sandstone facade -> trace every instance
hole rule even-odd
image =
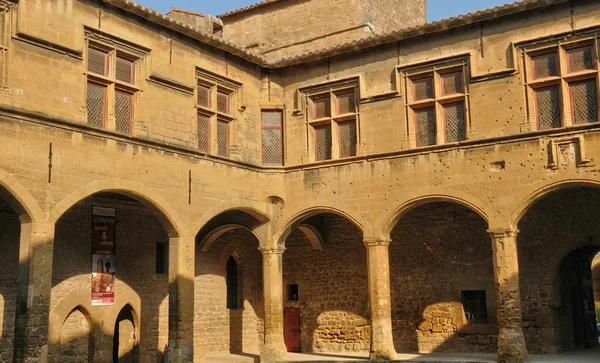
[[[600,6],[597,1],[531,0],[424,25],[424,1],[329,0],[273,1],[222,17],[223,33],[213,33],[219,20],[182,12],[177,20],[126,0],[0,0],[0,302],[0,360],[23,362],[139,361],[203,362],[211,353],[227,351],[260,354],[262,362],[281,360],[292,342],[289,311],[300,309],[298,350],[309,352],[369,352],[372,360],[393,358],[397,352],[498,352],[500,362],[525,362],[529,353],[553,353],[590,346],[585,295],[591,290],[591,260],[600,247],[598,224],[600,199],[597,35]],[[92,306],[92,207],[114,208],[116,225],[115,302],[108,306]],[[358,29],[374,25],[367,36],[339,29],[340,24],[320,18],[336,9]],[[287,30],[280,21],[305,13],[318,13],[307,30],[294,23]]]

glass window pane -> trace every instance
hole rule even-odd
[[[584,47],[582,48],[574,49],[567,52],[569,64],[569,71],[576,71],[590,69],[594,69],[592,47]]]
[[[538,56],[532,58],[533,66],[533,79],[541,78],[558,75],[558,70],[557,57],[555,53]]]
[[[217,137],[218,151],[218,155],[226,157],[228,156],[229,130],[229,122],[219,121],[217,123]]]
[[[449,104],[443,106],[444,117],[446,132],[446,142],[454,142],[461,141],[466,139],[466,132],[465,111],[464,102],[457,103]]]
[[[331,102],[329,96],[321,98],[315,99],[313,101],[314,110],[313,111],[313,119],[317,119],[327,117],[331,117]]]
[[[414,93],[414,97],[415,101],[426,99],[430,99],[434,97],[433,78],[426,78],[413,81]]]
[[[577,82],[570,83],[573,110],[572,114],[574,123],[581,123],[594,122],[598,120],[597,109],[597,103],[596,80],[595,78]]]
[[[349,92],[351,93],[347,93],[336,95],[337,99],[338,107],[338,114],[355,113],[355,97],[354,92]]]
[[[263,163],[266,165],[270,165],[279,166],[283,165],[283,158],[282,135],[282,130],[279,128],[268,128],[262,130],[262,145]]]
[[[427,108],[415,110],[415,116],[417,127],[417,146],[436,145],[436,129],[435,110],[432,106],[431,108]]]
[[[206,86],[202,85],[198,85],[197,92],[198,92],[197,97],[198,97],[197,101],[198,105],[209,108],[210,106],[210,88]]]
[[[218,92],[217,93],[217,111],[222,113],[229,114],[230,110],[229,109],[229,94],[220,91]]]
[[[356,124],[355,120],[347,122],[343,122],[339,124],[340,150],[340,157],[348,157],[356,155],[356,147],[357,139]]]
[[[558,86],[554,86],[550,87],[544,88],[534,90],[537,110],[538,124],[540,129],[560,127],[561,125],[559,90]]]
[[[106,75],[107,71],[107,54],[103,52],[94,49],[88,48],[88,71],[102,75]]]
[[[332,158],[332,153],[331,148],[332,144],[331,137],[332,139],[331,130],[331,125],[324,125],[315,127],[315,142],[316,156],[316,160],[328,160]]]
[[[267,126],[280,127],[281,125],[282,114],[281,111],[262,111],[262,124],[263,126]]]
[[[117,57],[116,66],[116,79],[125,82],[132,84],[133,83],[133,62],[123,59]]]
[[[94,83],[87,83],[87,98],[86,103],[88,119],[88,125],[101,128],[104,127],[105,113],[105,95],[106,87],[98,85]]]
[[[209,138],[209,129],[210,117],[200,114],[198,114],[197,119],[197,134],[198,150],[205,153],[209,152],[210,139]]]
[[[448,74],[441,76],[443,87],[443,94],[446,95],[460,93],[464,93],[463,82],[463,77],[462,72],[457,72],[455,73]]]
[[[116,91],[115,94],[115,122],[116,120],[115,130],[120,133],[129,135],[131,131],[132,101],[132,95],[126,92]]]

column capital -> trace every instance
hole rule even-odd
[[[263,254],[261,255],[266,255],[277,254],[282,255],[286,249],[285,247],[279,247],[275,248],[269,247],[259,247],[258,250]]]
[[[515,228],[508,228],[506,229],[500,228],[496,229],[491,229],[487,231],[491,238],[495,238],[493,239],[500,238],[511,237],[515,237],[519,234],[519,230]]]
[[[367,237],[363,238],[363,244],[367,247],[383,246],[387,247],[391,243],[391,239],[387,239],[379,237]]]

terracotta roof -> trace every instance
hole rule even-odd
[[[283,67],[321,59],[345,53],[361,50],[383,44],[396,42],[416,37],[428,35],[447,31],[452,28],[456,28],[484,21],[492,20],[501,17],[529,10],[537,9],[549,6],[555,4],[566,3],[571,0],[524,0],[484,10],[474,12],[395,31],[375,36],[371,36],[337,45],[327,48],[311,51],[285,58],[268,60],[268,66],[275,67]]]
[[[160,25],[211,46],[258,65],[264,65],[266,62],[264,58],[258,55],[249,52],[234,43],[224,40],[209,33],[199,28],[193,27],[157,11],[129,0],[100,0],[103,2],[148,20],[149,21]]]
[[[170,11],[168,12],[177,12],[192,15],[201,16],[199,17],[204,17],[205,15],[201,13],[197,12],[190,11],[171,7]]]
[[[252,5],[224,13],[217,16],[217,17],[221,18],[230,16],[234,15],[251,10],[267,5],[278,2],[287,1],[285,0],[264,0],[264,1],[256,3]]]

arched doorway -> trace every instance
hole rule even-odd
[[[369,351],[371,331],[367,261],[367,252],[363,242],[363,232],[352,220],[329,209],[324,208],[312,210],[292,221],[281,243],[285,248],[282,259],[284,322],[284,340],[288,351],[292,352],[334,354],[341,357],[346,356],[351,357],[357,353],[365,354]]]
[[[67,208],[56,223],[54,240],[51,311],[76,288],[89,289],[89,296],[82,295],[83,301],[71,301],[75,305],[91,305],[91,314],[98,329],[94,333],[94,359],[114,360],[120,362],[145,361],[157,361],[163,358],[169,337],[169,313],[168,246],[170,237],[178,235],[175,229],[152,202],[136,194],[124,191],[106,191],[90,195]],[[96,240],[101,241],[101,247],[110,241],[96,235],[106,233],[113,234],[114,247],[111,252],[97,251]],[[133,316],[148,316],[148,319],[133,320]],[[133,341],[140,348],[134,349]],[[113,227],[106,227],[110,223]]]
[[[120,312],[115,323],[113,339],[113,363],[132,363],[136,362],[137,335],[133,309],[130,305],[126,305]]]
[[[391,242],[389,246],[392,323],[395,349],[398,353],[417,352],[421,353],[444,352],[496,352],[497,328],[492,246],[488,232],[488,223],[482,216],[464,205],[453,202],[430,199],[412,206],[401,213],[390,234]]]
[[[591,264],[594,256],[600,247],[600,188],[577,185],[569,185],[557,188],[533,201],[523,214],[517,224],[519,232],[517,237],[523,330],[528,352],[532,354],[554,354],[577,349],[597,347]],[[600,352],[593,351],[594,357],[600,358]]]
[[[595,310],[595,305],[592,270],[592,261],[594,257],[600,249],[598,246],[585,246],[577,249],[568,254],[562,262],[560,268],[562,305],[565,307],[566,313],[563,317],[563,325],[572,327],[574,345],[576,349],[580,349],[595,348],[599,346],[597,324]]]
[[[93,356],[90,343],[91,333],[89,318],[87,312],[80,308],[75,308],[68,316],[63,323],[61,331],[60,342],[60,362],[84,363],[88,363]]]

